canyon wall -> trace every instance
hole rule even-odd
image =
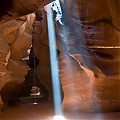
[[[114,1],[110,0],[111,1],[91,0],[88,1],[84,0],[74,0],[76,1],[68,0],[62,0],[63,16],[63,26],[57,24],[58,31],[57,31],[59,39],[58,41],[58,45],[61,52],[61,57],[59,58],[60,68],[60,74],[62,86],[64,94],[64,99],[62,104],[64,109],[67,110],[93,111],[103,112],[108,111],[119,111],[120,109],[120,51],[120,24],[119,17],[120,19],[119,10],[119,0]]]
[[[0,25],[0,63],[0,83],[1,97],[4,97],[3,99],[4,103],[6,101],[7,103],[7,97],[17,84],[19,84],[23,83],[25,79],[25,75],[26,75],[29,68],[27,64],[25,63],[23,59],[29,55],[27,50],[30,49],[30,48],[32,44],[32,25],[34,21],[35,15],[33,14],[29,14],[31,15],[27,15],[15,20],[10,21]],[[13,84],[11,83],[15,84],[13,85],[7,89],[7,92],[4,91],[6,90],[2,88],[4,88],[6,84]],[[4,96],[6,95],[6,99]]]
[[[58,59],[59,63],[59,70],[61,83],[64,96],[62,104],[63,110],[76,110],[88,112],[105,112],[120,111],[120,46],[120,29],[119,0],[114,1],[112,0],[107,1],[95,0],[61,0],[61,2],[63,13],[63,18],[62,20],[64,25],[62,26],[58,23],[56,24],[57,46],[60,52]],[[0,73],[0,89],[9,81],[13,80],[18,82],[18,84],[24,81],[24,78],[29,68],[25,63],[20,61],[27,56],[27,51],[33,43],[33,50],[35,55],[39,61],[36,71],[37,76],[42,82],[49,92],[49,99],[52,100],[52,95],[51,76],[50,72],[49,49],[48,37],[47,33],[46,18],[45,12],[40,14],[42,15],[38,15],[38,19],[33,23],[33,19],[29,17],[24,17],[14,20],[4,23],[6,21],[10,20],[7,15],[4,20],[2,19],[0,27]],[[14,18],[22,14],[23,10],[19,9],[14,9],[18,15],[14,14]],[[25,7],[26,11],[23,12],[24,14],[29,13],[28,7],[23,5]],[[33,25],[33,32],[31,35],[32,27],[32,23]],[[12,20],[12,16],[9,15]],[[16,71],[21,71],[19,73]],[[18,1],[15,3],[19,3]]]

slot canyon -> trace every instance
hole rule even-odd
[[[59,69],[58,71],[60,80],[62,101],[61,105],[63,112],[69,115],[68,120],[75,120],[115,120],[120,119],[119,113],[120,111],[120,0],[104,0],[106,1],[98,0],[59,0],[62,11],[62,19],[63,25],[62,25],[54,20],[56,40],[56,50]],[[0,116],[0,120],[5,119],[9,119],[10,109],[16,110],[13,106],[17,107],[21,104],[27,106],[21,103],[24,98],[29,99],[33,86],[34,86],[40,89],[41,98],[36,98],[40,103],[39,107],[49,115],[49,111],[50,107],[53,109],[54,105],[51,70],[55,68],[51,68],[50,60],[50,48],[48,35],[48,31],[46,11],[44,10],[44,6],[54,1],[52,0],[1,0],[0,3],[0,107],[1,111]],[[90,119],[90,115],[103,114],[109,113],[110,118],[102,118],[94,117]],[[44,118],[37,118],[34,114],[34,120],[48,120]],[[45,111],[47,104],[53,104]],[[19,118],[13,116],[10,120],[19,119]],[[85,117],[80,114],[89,114],[89,115]],[[56,13],[53,11],[53,20]],[[75,111],[75,115],[69,114],[70,113]],[[21,119],[31,119],[26,117]],[[84,118],[83,119],[79,117],[80,115]],[[41,109],[37,107],[36,109]],[[29,104],[29,101],[26,104]],[[30,106],[28,106],[29,110]],[[31,113],[31,111],[27,110]]]

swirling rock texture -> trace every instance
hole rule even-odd
[[[1,42],[0,46],[1,52],[1,56],[0,54],[1,59],[0,72],[1,77],[0,80],[0,89],[2,90],[1,93],[3,100],[4,103],[8,102],[7,98],[8,100],[10,97],[10,93],[12,96],[11,98],[21,92],[20,91],[19,89],[18,92],[14,93],[11,92],[16,90],[14,88],[18,85],[23,85],[20,83],[23,83],[26,77],[27,80],[28,75],[29,77],[31,73],[28,71],[29,67],[26,63],[26,59],[28,58],[28,53],[30,53],[26,50],[30,49],[30,48],[32,44],[32,25],[34,21],[34,14],[28,14],[34,12],[38,9],[42,9],[42,7],[49,1],[45,0],[32,0],[23,1],[25,0],[20,1],[12,0],[2,0],[0,6],[0,27],[1,37],[0,35]],[[41,84],[41,86],[43,89],[45,91],[43,86]],[[19,87],[22,88],[22,86]],[[26,2],[27,4],[24,3]],[[27,78],[26,76],[27,73]],[[10,83],[9,81],[10,79]]]
[[[62,104],[63,110],[76,110],[88,112],[103,112],[120,111],[120,54],[120,13],[120,5],[119,0],[108,0],[104,1],[100,0],[60,0],[61,2],[63,13],[63,20],[64,25],[56,24],[57,44],[58,48],[60,52],[59,60],[60,76],[61,83],[64,96]],[[26,0],[26,3],[29,3],[29,6],[22,1],[16,0],[11,0],[9,4],[11,6],[4,8],[0,7],[4,11],[0,16],[0,23],[5,23],[0,25],[0,28],[2,37],[0,37],[0,56],[1,54],[0,63],[0,70],[1,80],[7,80],[16,79],[15,76],[17,76],[19,80],[24,80],[24,77],[27,72],[28,68],[25,64],[21,63],[21,60],[25,54],[22,54],[29,48],[31,44],[33,44],[33,50],[35,55],[39,60],[36,72],[38,79],[42,81],[47,89],[50,93],[49,99],[53,98],[52,97],[51,78],[50,72],[48,39],[47,34],[46,17],[44,11],[42,14],[43,20],[39,18],[34,22],[33,26],[34,28],[32,36],[30,33],[31,29],[26,29],[27,22],[25,22],[26,18],[10,21],[9,20],[16,18],[19,16],[27,14],[32,12],[39,8],[42,9],[43,6],[49,2],[49,0],[40,0],[42,1],[34,0]],[[22,75],[16,73],[17,70],[21,71],[23,69],[21,73]],[[1,83],[1,88],[5,85]],[[33,37],[33,43],[31,40]],[[8,64],[5,63],[8,61]]]
[[[26,63],[25,64],[22,60],[27,54],[27,50],[31,48],[30,47],[32,43],[32,38],[31,34],[32,28],[32,24],[34,20],[35,15],[33,14],[29,14],[31,15],[24,16],[16,20],[13,20],[0,25],[0,52],[1,50],[0,59],[0,65],[1,63],[0,72],[0,82],[1,96],[3,100],[3,102],[7,104],[6,101],[7,103],[8,96],[17,84],[22,84],[25,79],[25,75],[26,75],[29,68]],[[7,89],[6,91],[6,86],[9,86]],[[11,86],[5,84],[11,84],[9,85]]]
[[[120,17],[119,13],[120,11],[119,0],[114,1],[112,0],[105,1],[97,0],[73,0],[75,1],[69,0],[62,0],[63,14],[63,19],[64,25],[62,26],[58,25],[59,31],[58,33],[61,39],[60,39],[64,47],[61,45],[62,54],[59,60],[60,64],[60,71],[62,86],[64,93],[63,108],[72,110],[76,109],[82,111],[111,111],[116,111],[120,110],[120,54]],[[65,54],[65,48],[67,48],[67,52]]]

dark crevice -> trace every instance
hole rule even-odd
[[[13,4],[13,0],[4,0],[0,1],[1,2],[0,5],[0,18],[1,18],[5,15],[7,15],[5,14],[9,15],[7,11],[11,9]]]

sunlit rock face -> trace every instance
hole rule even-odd
[[[4,90],[2,90],[2,97],[6,96],[5,99],[6,102],[8,96],[5,92],[4,94],[5,89],[7,89],[8,85],[12,92],[13,90],[11,85],[14,84],[14,80],[16,84],[17,85],[23,83],[25,79],[25,77],[27,73],[29,68],[25,61],[26,60],[28,60],[28,54],[29,54],[27,50],[31,48],[32,42],[32,32],[33,26],[32,26],[35,17],[34,14],[28,14],[37,11],[37,9],[43,9],[42,7],[47,4],[49,0],[35,0],[21,1],[7,0],[3,1],[4,0],[1,1],[0,10],[0,20],[0,47],[1,51],[0,58],[1,56],[0,63],[0,91],[4,86]],[[48,81],[48,83],[44,83],[50,88],[49,91],[51,94],[52,97],[52,92],[51,83],[50,78],[51,80],[50,73],[50,69],[49,67],[47,68],[45,64],[46,63],[46,60],[42,59],[41,61],[45,61],[40,64],[44,64],[43,66],[42,69],[38,66],[37,71],[38,76],[40,79],[44,79],[44,81]],[[47,44],[47,47],[43,47],[41,53],[45,52],[44,56],[42,58],[47,57],[48,62],[47,66],[49,63],[49,49]],[[41,76],[42,78],[39,77],[39,71],[41,71],[42,75]],[[47,71],[46,73],[46,70],[41,70],[46,67]],[[47,32],[44,36],[46,37],[47,36]],[[45,41],[45,38],[41,38],[44,39]],[[44,87],[41,88],[45,89]],[[42,54],[38,55],[41,56],[41,55]],[[11,83],[8,82],[11,81]],[[27,4],[24,3],[26,2]],[[15,19],[17,20],[12,20]],[[7,82],[7,86],[6,84]]]
[[[114,1],[110,0],[111,1],[91,0],[88,1],[84,0],[74,0],[76,1],[68,0],[62,0],[63,16],[63,20],[64,26],[58,25],[59,31],[60,40],[58,41],[58,45],[62,52],[60,59],[59,57],[60,69],[60,73],[62,86],[64,93],[63,108],[66,109],[73,110],[75,109],[83,111],[97,111],[101,112],[110,111],[118,111],[120,108],[119,103],[120,105],[120,95],[119,91],[120,83],[120,54],[119,56],[120,50],[120,24],[119,17],[120,19],[119,10],[119,0]]]
[[[63,19],[64,26],[58,25],[56,29],[58,45],[58,49],[60,50],[59,63],[60,71],[60,78],[64,95],[62,104],[63,110],[76,110],[88,112],[102,112],[119,111],[120,107],[120,97],[119,93],[120,83],[120,55],[119,57],[120,49],[120,27],[119,0],[111,0],[107,1],[97,0],[60,0],[61,2],[63,13]],[[32,12],[39,8],[43,9],[43,6],[47,4],[50,0],[20,0],[1,0],[6,2],[0,4],[0,11],[4,11],[0,15],[0,81],[0,89],[6,85],[15,86],[24,81],[26,75],[29,68],[25,63],[21,62],[22,59],[26,57],[28,48],[29,49],[32,44],[35,56],[39,59],[39,63],[37,67],[36,72],[38,79],[44,84],[47,95],[49,93],[49,99],[52,100],[52,95],[51,76],[50,69],[49,50],[46,20],[45,12],[42,13],[43,20],[39,18],[33,24],[34,18],[29,16],[25,16],[16,20],[12,20],[18,17]],[[7,86],[8,90],[10,93],[11,88]],[[3,5],[7,5],[6,8],[1,7]],[[9,82],[14,80],[18,82]],[[5,99],[7,102],[7,93]],[[33,25],[33,33],[32,30],[32,23]]]
[[[11,78],[10,74],[9,73],[6,69],[6,57],[8,53],[10,48],[9,47],[9,46],[6,41],[3,40],[5,39],[0,38],[0,47],[1,45],[0,50],[0,81],[1,79],[0,84],[0,89],[4,86],[6,82],[8,82]]]
[[[22,60],[27,56],[28,56],[27,50],[30,49],[32,42],[32,38],[31,34],[32,30],[32,26],[34,19],[34,14],[30,14],[26,16],[24,16],[16,20],[9,21],[5,23],[0,25],[0,52],[1,50],[0,59],[0,66],[1,64],[0,71],[0,84],[1,98],[6,105],[10,98],[14,99],[15,95],[16,96],[20,91],[18,86],[18,92],[16,88],[16,93],[10,96],[11,92],[13,92],[15,87],[20,84],[25,80],[25,75],[26,75],[29,68],[28,65]]]
[[[31,15],[25,16],[21,18],[18,19],[20,20],[16,20],[10,21],[1,25],[0,27],[1,31],[1,36],[0,36],[6,43],[9,47],[6,57],[6,59],[4,60],[6,63],[7,71],[8,69],[11,75],[14,79],[18,76],[22,81],[24,77],[27,74],[28,66],[23,63],[22,60],[25,56],[26,57],[27,50],[31,48],[30,47],[32,43],[32,38],[31,34],[32,28],[32,24],[34,20],[34,16],[32,13]],[[17,77],[17,80],[20,80],[18,78]],[[22,72],[19,72],[20,71]]]

